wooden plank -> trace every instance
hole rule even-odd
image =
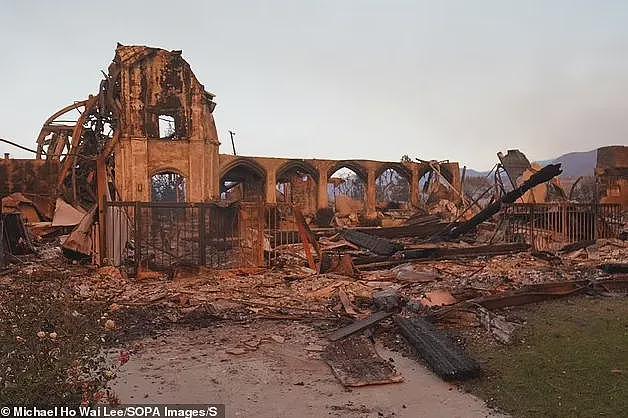
[[[353,323],[345,327],[339,329],[335,331],[329,335],[328,339],[332,341],[337,341],[371,326],[391,316],[393,314],[389,312],[380,311],[373,314],[369,317],[363,320],[353,322]]]
[[[297,224],[299,233],[303,246],[304,250],[308,263],[309,268],[316,271],[316,264],[312,255],[310,247],[310,239],[305,228],[305,222],[301,213],[298,208],[294,208],[294,214],[295,220]]]
[[[106,229],[106,207],[108,192],[107,168],[105,159],[98,157],[96,161],[97,200],[99,233],[99,243],[100,253],[96,263],[99,266],[103,264],[104,260],[104,255],[107,254]]]
[[[518,329],[518,324],[507,321],[505,319],[502,315],[498,315],[478,305],[477,310],[480,324],[488,331],[500,342],[504,344],[510,344],[512,339],[513,333]]]
[[[506,244],[500,244],[457,248],[437,247],[406,250],[402,252],[402,258],[407,259],[438,259],[459,258],[485,256],[506,255],[526,251],[530,248],[530,245],[523,243],[510,243]]]
[[[328,345],[322,355],[334,374],[345,387],[357,387],[369,385],[395,383],[402,382],[403,378],[395,369],[391,364],[379,356],[375,350],[373,343],[364,335],[350,337],[344,340],[335,342]]]

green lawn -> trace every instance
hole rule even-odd
[[[518,334],[517,343],[508,347],[477,341],[471,343],[469,349],[483,365],[484,373],[483,378],[465,385],[470,391],[487,400],[489,404],[518,417],[628,417],[628,298],[596,298],[578,297],[528,306],[512,312],[526,318],[527,322]]]

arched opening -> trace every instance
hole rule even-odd
[[[162,171],[155,174],[151,177],[151,202],[172,202],[179,203],[186,202],[186,181],[185,177],[178,173],[171,171]]]
[[[344,216],[363,211],[365,204],[366,183],[364,173],[358,167],[347,164],[343,164],[334,168],[328,179],[328,188],[327,188],[329,204],[333,207],[337,214]]]
[[[420,202],[423,204],[428,204],[436,203],[440,200],[444,199],[449,200],[455,200],[450,185],[454,182],[454,177],[450,170],[446,166],[440,165],[434,165],[439,170],[435,170],[430,166],[426,164],[419,173],[419,178]]]
[[[265,173],[263,169],[254,162],[246,160],[240,160],[232,164],[224,173],[221,178],[220,182],[221,200],[230,201],[242,201],[251,202],[265,200]]]
[[[159,114],[158,117],[158,121],[159,139],[175,139],[176,128],[175,127],[175,119],[173,116],[165,114]]]
[[[408,207],[410,200],[410,186],[407,173],[394,167],[390,167],[383,170],[376,179],[376,191],[377,207],[384,209],[404,209]]]
[[[304,162],[296,161],[292,161],[287,163],[277,171],[276,184],[277,202],[285,202],[299,207],[304,214],[315,214],[317,207],[317,184],[318,176],[316,170]]]

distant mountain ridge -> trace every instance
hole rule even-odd
[[[583,152],[573,152],[565,154],[553,159],[537,161],[535,162],[543,166],[551,164],[561,163],[563,172],[561,176],[568,177],[593,176],[597,161],[597,149]],[[489,171],[479,171],[467,168],[467,176],[475,177],[486,176]]]
[[[557,158],[550,160],[538,161],[539,164],[543,166],[551,164],[561,163],[561,167],[563,171],[561,176],[568,177],[593,176],[597,161],[597,149],[585,152],[573,152],[562,155]]]

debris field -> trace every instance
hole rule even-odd
[[[421,363],[447,382],[481,378],[482,368],[465,349],[459,330],[474,329],[501,344],[512,344],[522,325],[508,316],[511,307],[578,295],[597,297],[624,297],[628,291],[628,187],[628,146],[600,148],[595,175],[592,179],[564,179],[560,164],[536,165],[517,149],[497,154],[498,160],[488,176],[472,179],[456,162],[404,157],[398,162],[359,160],[315,160],[241,156],[221,153],[214,120],[215,96],[204,89],[180,52],[147,47],[118,45],[113,61],[96,94],[61,109],[45,121],[36,142],[35,159],[0,159],[0,304],[14,303],[9,296],[54,275],[60,293],[82,306],[102,309],[98,324],[104,348],[124,346],[177,327],[208,328],[227,323],[245,325],[261,321],[309,324],[317,331],[317,343],[308,347],[345,388],[402,383],[408,373],[377,353],[376,344],[386,343]],[[264,342],[283,343],[283,336],[270,333],[266,339],[245,340],[236,346],[215,347],[234,357],[256,350]],[[60,324],[48,324],[42,338],[64,339],[54,331]],[[21,337],[17,324],[11,338]],[[582,187],[588,180],[595,188]]]

